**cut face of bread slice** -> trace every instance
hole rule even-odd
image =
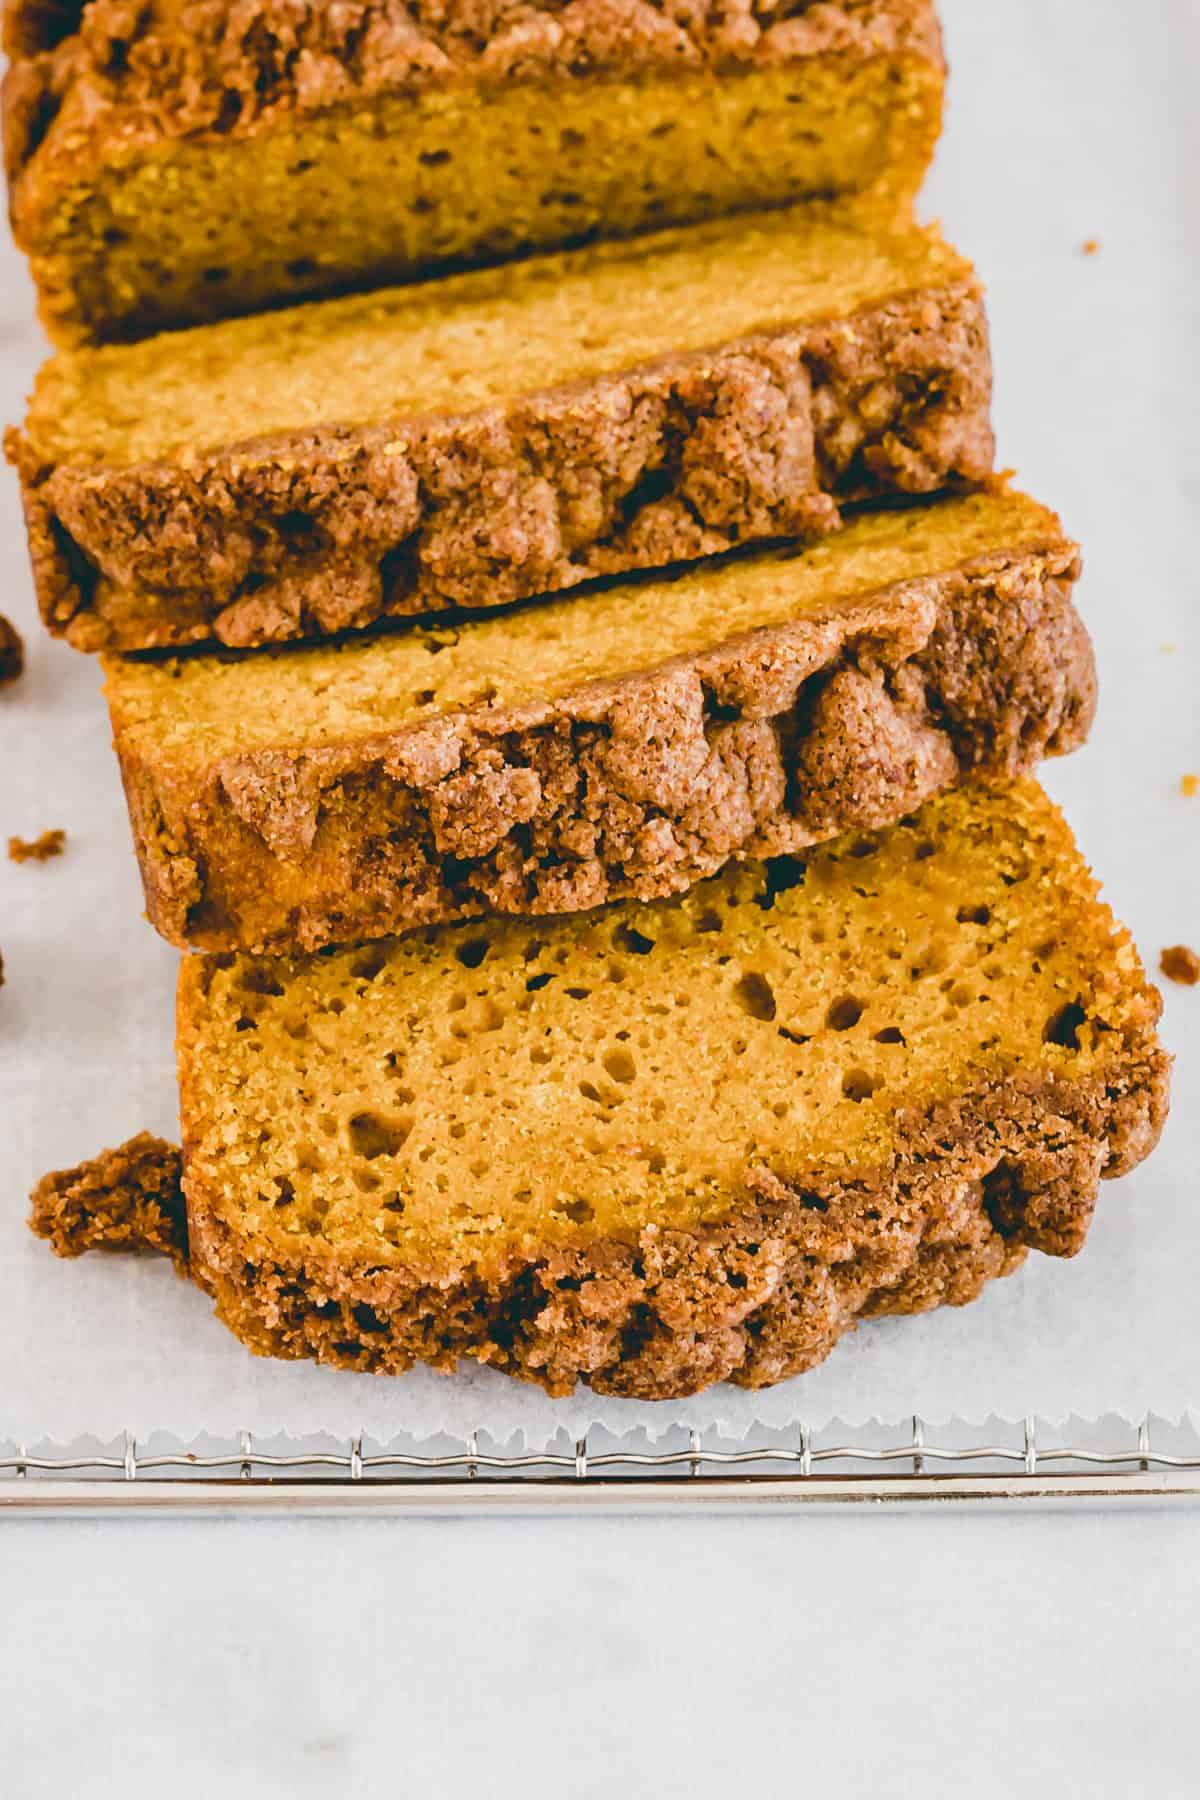
[[[179,992],[178,1040],[191,1273],[214,1292],[221,1317],[256,1352],[386,1372],[471,1355],[564,1393],[580,1378],[615,1393],[673,1398],[723,1379],[763,1386],[816,1364],[859,1316],[963,1302],[1020,1262],[1027,1246],[1066,1256],[1082,1246],[1100,1178],[1128,1170],[1152,1148],[1165,1113],[1167,1062],[1153,1035],[1159,1004],[1126,933],[1112,922],[1060,816],[1033,783],[957,789],[886,832],[843,838],[802,858],[734,868],[676,900],[543,923],[503,920],[301,959],[185,958]]]
[[[870,189],[895,208],[916,194],[940,128],[944,68],[933,0],[837,0],[787,9],[633,6],[598,0],[545,0],[536,8],[455,0],[432,8],[404,0],[252,0],[158,0],[131,9],[125,0],[10,0],[7,10],[6,154],[16,237],[30,256],[48,330],[62,340],[130,338],[337,288],[405,279],[430,269],[801,199]]]
[[[576,911],[615,897],[676,893],[732,857],[791,852],[851,827],[887,824],[970,770],[1013,774],[1083,741],[1093,712],[1091,647],[1070,599],[1078,555],[1052,514],[1020,495],[999,491],[861,518],[804,553],[749,558],[442,629],[311,648],[108,665],[108,697],[151,920],[173,942],[209,949],[293,950],[386,935],[418,924],[480,914]]]
[[[888,226],[864,206],[764,214],[155,339],[144,345],[59,355],[40,374],[24,432],[9,434],[8,452],[21,468],[34,569],[45,622],[81,648],[140,649],[216,639],[235,646],[327,634],[389,616],[506,603],[606,575],[696,558],[753,540],[828,531],[839,523],[838,499],[932,490],[985,476],[992,463],[989,351],[980,290],[969,267],[931,231]]]

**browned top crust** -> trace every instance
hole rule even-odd
[[[381,618],[498,605],[635,569],[663,567],[769,538],[818,535],[840,524],[839,501],[896,493],[923,494],[983,480],[993,467],[990,352],[981,290],[970,275],[837,318],[774,331],[448,417],[432,412],[367,427],[346,423],[130,465],[49,460],[30,429],[6,433],[5,452],[20,471],[32,563],[43,622],[82,650],[133,650],[209,641],[245,647],[361,628]]]
[[[60,828],[53,828],[42,832],[35,840],[25,840],[17,836],[10,836],[8,843],[8,857],[15,863],[24,863],[29,861],[44,862],[62,854],[66,844],[66,831]]]
[[[24,651],[22,639],[14,626],[4,616],[0,614],[0,687],[19,679],[24,667]]]
[[[362,96],[471,82],[490,83],[626,71],[795,61],[822,54],[868,57],[905,52],[943,67],[940,32],[932,0],[705,0],[544,0],[540,7],[509,0],[258,0],[96,0],[86,5],[40,0],[11,0],[5,15],[5,46],[15,60],[5,85],[5,158],[11,181],[46,138],[58,114],[63,138],[100,131],[124,152],[167,138],[199,135],[248,136],[284,113],[310,113]]]
[[[49,1173],[38,1182],[31,1197],[30,1230],[50,1242],[59,1257],[75,1257],[94,1249],[113,1251],[151,1251],[169,1255],[180,1273],[187,1274],[188,1245],[186,1212],[181,1189],[181,1156],[178,1148],[144,1131],[127,1142],[73,1168]]]

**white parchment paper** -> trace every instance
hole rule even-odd
[[[1200,1406],[1200,991],[1167,986],[1164,1037],[1178,1054],[1173,1115],[1157,1156],[1132,1178],[1106,1189],[1088,1249],[1069,1265],[1038,1258],[967,1310],[864,1327],[822,1369],[757,1397],[722,1388],[689,1402],[655,1407],[579,1396],[558,1403],[489,1371],[385,1379],[254,1360],[212,1319],[208,1302],[160,1263],[124,1258],[60,1263],[25,1230],[26,1197],[35,1178],[145,1128],[176,1134],[172,1039],[175,956],[145,924],[96,664],[45,638],[35,624],[15,479],[0,480],[0,607],[27,633],[28,677],[0,695],[0,835],[66,827],[68,854],[47,866],[0,864],[0,940],[7,980],[0,999],[0,1441],[134,1433],[416,1436],[473,1431],[542,1445],[558,1429],[722,1427],[925,1417],[1171,1415]],[[926,204],[987,277],[994,333],[1000,454],[1084,542],[1088,566],[1080,598],[1098,649],[1104,696],[1089,748],[1048,770],[1048,781],[1153,965],[1164,945],[1200,941],[1200,799],[1181,795],[1181,776],[1200,771],[1200,608],[1193,534],[1200,518],[1196,351],[1198,243],[1185,189],[1200,146],[1187,101],[1200,61],[1200,25],[1186,1],[1010,0],[1002,8],[945,0],[953,74],[950,124]],[[0,253],[0,412],[16,419],[42,348],[23,265],[8,248]]]

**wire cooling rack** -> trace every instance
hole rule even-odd
[[[934,1438],[916,1415],[909,1426],[879,1442],[877,1433],[820,1443],[805,1427],[732,1448],[692,1432],[681,1448],[590,1448],[587,1436],[567,1448],[515,1454],[488,1448],[474,1435],[446,1453],[368,1446],[359,1437],[342,1446],[261,1448],[244,1432],[233,1448],[141,1448],[130,1433],[110,1448],[51,1454],[17,1445],[0,1456],[0,1513],[141,1511],[472,1512],[535,1511],[550,1508],[645,1510],[887,1502],[978,1503],[1184,1501],[1200,1499],[1200,1438],[1169,1426],[1171,1449],[1155,1439],[1163,1424],[1148,1416],[1135,1428],[1088,1426],[1069,1442],[1045,1441],[1046,1430],[1033,1416],[974,1443],[965,1434]]]

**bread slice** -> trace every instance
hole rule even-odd
[[[1020,494],[1001,490],[863,517],[801,554],[770,553],[442,628],[306,648],[107,664],[109,703],[151,921],[175,944],[282,951],[386,935],[414,925],[481,914],[575,911],[621,896],[650,897],[680,890],[735,856],[790,852],[853,827],[886,824],[969,770],[1013,774],[1083,741],[1093,713],[1094,675],[1090,645],[1070,599],[1078,553],[1053,515]]]
[[[1033,783],[956,789],[879,835],[852,835],[797,859],[735,867],[679,899],[538,924],[503,920],[300,959],[184,958],[179,987],[178,1042],[191,1274],[215,1294],[219,1315],[255,1352],[388,1372],[470,1355],[563,1394],[581,1377],[598,1389],[647,1398],[680,1397],[723,1379],[758,1387],[811,1368],[860,1317],[963,1303],[1034,1249],[1070,1256],[1083,1245],[1100,1178],[1124,1173],[1152,1149],[1165,1112],[1168,1062],[1153,1033],[1160,1005],[1126,933],[1114,924],[1059,814]]]
[[[5,37],[15,61],[4,84],[5,142],[15,234],[31,258],[46,325],[59,340],[127,338],[342,287],[406,279],[431,267],[694,220],[809,196],[871,189],[896,206],[915,195],[939,132],[945,66],[933,0],[845,0],[730,9],[707,0],[685,9],[621,0],[544,0],[539,8],[455,0],[433,7],[406,0],[158,0],[135,6],[127,0],[9,0]]]
[[[839,522],[837,499],[934,490],[991,469],[989,350],[980,289],[968,265],[929,230],[885,226],[862,204],[760,215],[188,332],[136,346],[59,355],[41,371],[24,430],[7,440],[22,477],[35,576],[44,620],[82,649],[159,647],[214,639],[240,646],[359,627],[383,616],[503,603],[619,572],[700,557],[751,540],[830,530]]]

